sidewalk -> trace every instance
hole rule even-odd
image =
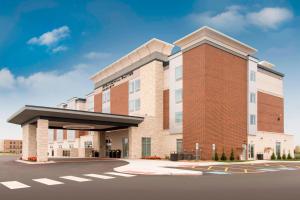
[[[177,169],[174,168],[178,167],[190,167],[205,166],[220,165],[224,165],[241,164],[239,165],[247,164],[251,164],[272,163],[276,163],[280,162],[280,161],[262,160],[249,161],[241,162],[226,162],[204,161],[195,162],[179,161],[176,162],[164,160],[156,160],[126,159],[122,159],[130,164],[120,167],[114,168],[115,171],[123,173],[137,174],[148,175],[200,175],[204,174],[200,171],[189,170]],[[283,162],[300,162],[298,161],[282,161]]]

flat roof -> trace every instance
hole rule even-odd
[[[49,120],[49,128],[57,129],[84,130],[97,131],[95,130],[104,131],[113,130],[131,127],[132,126],[137,126],[145,119],[142,117],[123,115],[111,114],[105,113],[84,111],[49,107],[26,105],[10,117],[7,122],[20,125],[31,124],[35,124],[38,119],[44,119]]]

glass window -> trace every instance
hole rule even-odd
[[[134,81],[130,81],[129,86],[129,93],[133,93],[134,91]]]
[[[143,137],[142,140],[142,157],[152,156],[151,155],[151,138],[149,137]]]
[[[84,148],[92,148],[92,141],[85,141],[84,144]]]
[[[250,123],[251,125],[255,125],[256,123],[256,115],[250,115]]]
[[[176,112],[175,115],[175,122],[178,123],[182,123],[182,112]]]
[[[175,79],[176,81],[182,79],[182,66],[177,66],[175,69]]]
[[[134,100],[130,100],[129,103],[129,112],[134,112]]]
[[[249,153],[248,157],[251,159],[255,158],[254,157],[254,144],[249,144],[249,148],[248,155]]]
[[[256,101],[256,94],[254,93],[250,93],[250,101],[251,103],[255,103]]]
[[[182,101],[182,89],[176,89],[175,92],[175,102],[177,103],[181,103]]]
[[[53,129],[49,129],[48,132],[48,142],[51,143],[54,141],[54,130]]]
[[[177,139],[176,142],[177,153],[179,153],[183,152],[182,145],[182,139]]]
[[[136,99],[135,102],[135,111],[139,111],[140,109],[140,99]]]
[[[250,81],[255,82],[256,80],[256,72],[255,71],[251,71],[250,74]]]
[[[282,155],[281,154],[281,143],[280,142],[276,142],[276,156]]]
[[[75,130],[67,130],[67,137],[68,141],[75,141]]]
[[[60,129],[58,130],[57,131],[57,141],[59,142],[63,142],[63,131],[64,130]]]
[[[135,87],[134,85],[135,89],[135,92],[138,92],[140,89],[140,79],[136,79],[138,80],[135,80]]]

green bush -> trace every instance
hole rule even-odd
[[[277,160],[281,160],[282,158],[280,154],[280,152],[277,156]]]
[[[286,160],[287,158],[285,152],[282,157],[283,160]]]
[[[223,152],[221,158],[222,161],[226,161],[227,159],[227,158],[224,151]]]
[[[230,160],[233,161],[234,159],[234,153],[233,148],[231,149]]]
[[[274,151],[271,156],[271,160],[276,160],[276,157]]]
[[[289,160],[293,159],[292,158],[291,154],[290,153],[289,151],[287,158]]]
[[[215,152],[214,159],[216,161],[220,160],[219,159],[218,154],[219,153]]]

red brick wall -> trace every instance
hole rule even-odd
[[[226,52],[208,44],[204,44],[183,53],[183,140],[184,150],[190,152],[194,151],[196,141],[200,144],[202,151],[201,155],[203,159],[212,159],[212,144],[216,144],[219,157],[224,148],[228,158],[232,147],[237,155],[240,153],[242,145],[247,143],[247,61],[239,57]]]
[[[258,105],[258,117],[257,122],[258,120],[257,128],[258,126],[258,131],[266,131],[271,132],[284,133],[284,99],[282,98],[267,94],[266,93],[258,92],[257,107]]]
[[[102,112],[102,93],[97,93],[99,94],[94,95],[94,111],[97,112]]]
[[[129,97],[128,90],[128,81],[126,82],[121,84],[117,86],[111,88],[110,93],[110,100],[111,106],[110,104],[111,113],[114,114],[128,115],[129,111],[128,110],[128,95]]]
[[[63,130],[63,139],[66,140],[67,140],[67,130]]]
[[[164,90],[163,93],[163,128],[165,129],[169,129],[169,90]]]

